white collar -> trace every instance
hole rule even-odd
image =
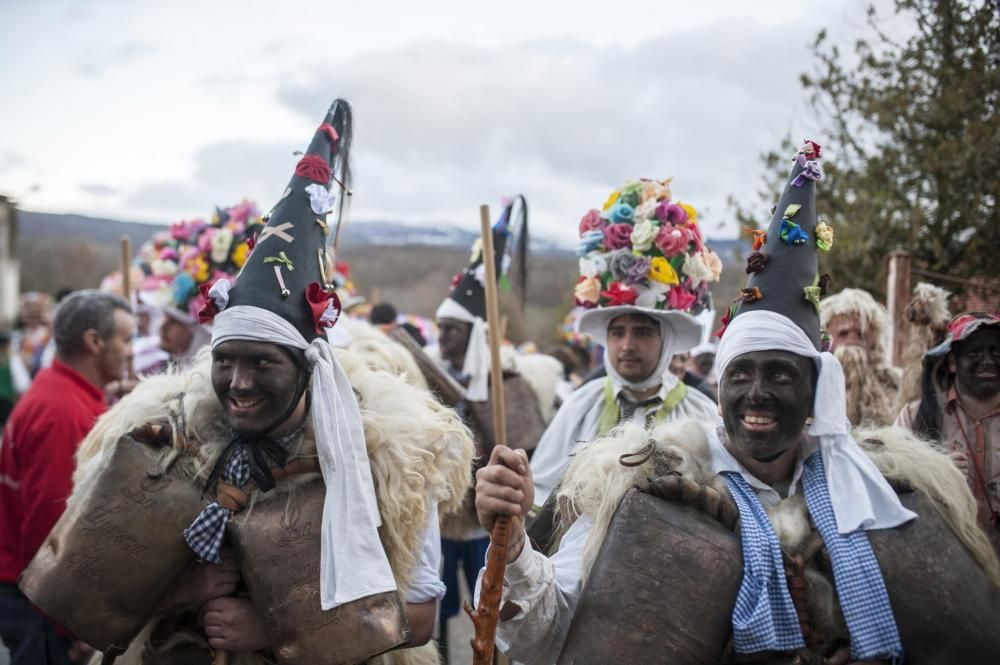
[[[635,403],[639,403],[640,401],[635,399],[631,394],[626,391],[626,385],[614,385],[616,391],[615,393],[616,399],[623,399]],[[661,402],[665,400],[669,391],[666,382],[663,382],[656,393],[648,397],[641,401],[644,402],[657,397]]]
[[[708,432],[708,438],[711,457],[710,464],[713,472],[719,474],[726,472],[738,472],[754,490],[763,504],[770,506],[777,505],[782,499],[781,495],[771,486],[755,477],[752,473],[740,464],[724,445],[727,435],[722,424]],[[788,496],[792,497],[796,493],[803,471],[803,461],[820,448],[818,440],[804,433],[799,443],[799,452],[797,456],[791,483],[789,487]]]

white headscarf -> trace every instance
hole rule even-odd
[[[851,435],[851,426],[846,414],[846,400],[844,375],[839,361],[830,353],[817,351],[802,329],[785,316],[766,310],[754,310],[735,316],[723,335],[717,351],[716,366],[719,378],[720,400],[726,387],[722,378],[729,363],[738,356],[755,351],[772,350],[787,351],[815,360],[819,372],[813,407],[813,421],[806,433],[818,439],[826,472],[826,476],[839,533],[846,534],[859,528],[868,529],[892,528],[915,518],[916,514],[903,507],[895,493],[874,464],[860,448]]]
[[[615,369],[612,364],[607,346],[603,355],[603,363],[609,377],[611,378],[616,391],[620,390],[624,387],[639,391],[646,390],[664,384],[668,390],[673,388],[679,380],[673,374],[667,371],[670,360],[678,352],[676,338],[670,323],[659,317],[651,317],[659,323],[660,335],[662,343],[658,363],[652,372],[644,379],[640,381],[629,381],[623,378]],[[608,321],[609,326],[613,319]]]
[[[464,307],[451,298],[446,298],[437,309],[435,316],[438,321],[443,318],[454,319],[472,324],[462,370],[462,373],[468,376],[470,381],[466,391],[466,399],[470,401],[488,401],[488,386],[490,366],[490,356],[486,321],[480,317],[475,316]]]
[[[394,578],[377,530],[381,523],[365,442],[360,410],[350,383],[326,339],[318,337],[309,344],[292,324],[271,311],[245,305],[226,308],[213,319],[212,349],[229,340],[244,340],[274,343],[303,350],[312,372],[311,384],[312,396],[311,416],[321,470],[326,487],[321,536],[320,586],[322,609],[328,610],[357,599],[397,589]]]

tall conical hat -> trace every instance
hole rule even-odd
[[[526,264],[528,236],[528,213],[526,199],[520,194],[506,200],[498,220],[493,227],[494,258],[498,280],[505,280],[511,266],[511,255],[516,255],[518,262],[517,273],[522,283],[526,280]],[[458,273],[453,279],[451,290],[446,299],[452,301],[463,308],[473,317],[485,320],[486,316],[485,293],[485,269],[481,238],[477,239],[473,246],[468,266]],[[455,310],[443,303],[442,310]],[[524,298],[525,290],[520,288],[520,297]]]
[[[273,312],[292,324],[308,342],[324,333],[326,328],[334,326],[342,307],[335,292],[333,266],[327,251],[327,243],[336,227],[327,221],[328,214],[334,212],[341,218],[349,191],[345,185],[349,176],[348,160],[352,129],[352,111],[347,101],[337,99],[329,108],[279,200],[268,214],[266,223],[255,238],[254,247],[233,284],[220,280],[210,291],[209,315],[233,306],[252,306]]]
[[[789,179],[777,204],[766,232],[754,231],[754,253],[749,257],[747,267],[748,279],[739,299],[733,303],[727,316],[723,318],[724,327],[732,318],[748,312],[760,310],[771,311],[785,316],[804,331],[818,351],[821,345],[819,299],[828,279],[819,275],[817,250],[829,250],[832,243],[832,229],[824,223],[817,223],[815,196],[817,183],[823,176],[819,163],[820,145],[807,140],[797,153]],[[722,336],[724,328],[716,334]]]

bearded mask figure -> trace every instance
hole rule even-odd
[[[866,292],[858,289],[846,289],[821,301],[820,307],[821,325],[833,338],[832,351],[843,366],[846,382],[848,418],[855,427],[864,424],[879,426],[890,424],[898,411],[897,397],[900,389],[901,372],[887,363],[885,347],[885,337],[889,324],[886,309]]]

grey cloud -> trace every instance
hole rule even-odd
[[[27,160],[19,154],[11,152],[0,154],[0,172],[25,166],[28,164]]]
[[[96,77],[112,67],[125,64],[147,56],[155,51],[154,47],[147,43],[135,41],[130,41],[108,47],[101,45],[88,48],[85,52],[78,54],[76,61],[76,69],[79,74],[90,77]]]
[[[598,48],[569,40],[537,42],[492,49],[424,42],[394,51],[367,54],[343,62],[315,64],[288,77],[277,93],[284,104],[310,118],[318,118],[335,93],[350,99],[356,110],[357,211],[363,212],[362,198],[382,210],[433,215],[461,210],[462,219],[471,217],[476,203],[514,191],[524,191],[535,205],[543,232],[571,241],[578,217],[628,177],[674,175],[674,194],[701,209],[710,229],[725,221],[725,196],[754,188],[759,180],[758,152],[777,145],[783,135],[802,122],[802,93],[797,78],[807,63],[811,29],[793,25],[764,29],[731,20],[702,29],[648,40],[627,48]]]
[[[220,142],[201,149],[195,156],[196,168],[191,180],[153,182],[128,194],[125,204],[140,211],[156,211],[179,215],[210,213],[215,205],[231,205],[245,198],[253,199],[265,210],[278,199],[293,171],[298,158],[292,153],[302,146],[280,143]]]
[[[85,183],[79,185],[79,189],[88,193],[100,196],[110,196],[119,194],[121,190],[110,186],[98,183]]]

